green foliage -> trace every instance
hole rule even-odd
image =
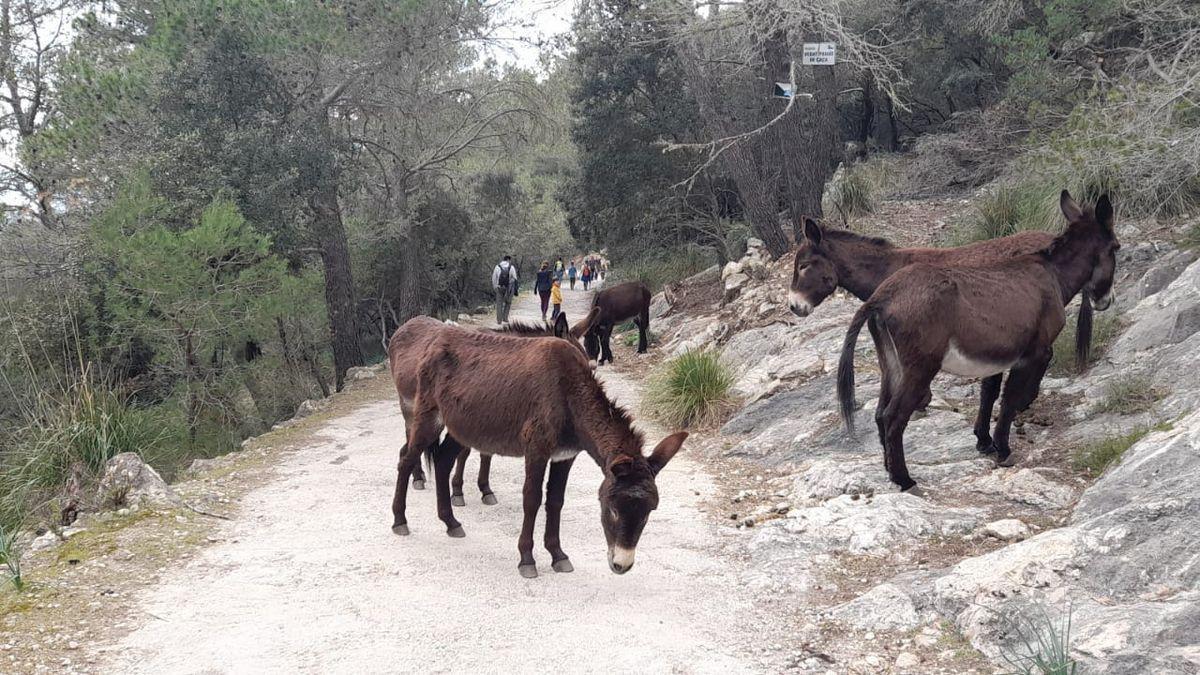
[[[1011,629],[1018,641],[1017,646],[1002,650],[1001,655],[1013,672],[1022,675],[1075,675],[1078,665],[1070,654],[1072,614],[1071,608],[1056,622],[1044,607],[1039,606],[1037,615],[1031,617],[1018,613],[1015,618],[1002,616],[1003,622]]]
[[[1102,399],[1092,410],[1097,413],[1113,413],[1123,415],[1127,415],[1150,411],[1156,403],[1164,398],[1165,393],[1155,387],[1152,379],[1146,376],[1116,377],[1106,385]]]
[[[18,592],[24,590],[24,584],[21,565],[21,557],[22,553],[17,539],[19,532],[17,528],[0,523],[0,564],[4,569],[9,581]]]
[[[855,167],[845,172],[840,180],[836,180],[831,184],[827,195],[832,207],[825,210],[839,213],[844,223],[848,224],[850,220],[860,215],[874,213],[876,206],[875,187],[865,169]]]
[[[1062,219],[1058,204],[1059,189],[1051,185],[1035,183],[1024,183],[1012,186],[1003,186],[983,196],[977,203],[975,216],[952,234],[952,244],[956,245],[1008,236],[1023,231],[1054,231],[1060,228]]]
[[[1140,427],[1126,434],[1098,440],[1083,445],[1075,450],[1072,457],[1072,465],[1078,470],[1085,471],[1091,475],[1096,476],[1100,475],[1111,465],[1119,460],[1127,450],[1147,435],[1152,430],[1147,427]]]
[[[715,257],[709,252],[697,247],[691,246],[669,251],[656,250],[647,251],[635,257],[628,258],[618,255],[614,257],[614,269],[610,271],[606,280],[607,285],[636,280],[646,284],[652,293],[656,293],[666,285],[689,277],[717,263]]]
[[[1067,377],[1077,373],[1075,354],[1075,339],[1077,328],[1074,316],[1069,316],[1067,323],[1057,337],[1053,345],[1053,353],[1048,372],[1055,377]],[[1119,336],[1124,326],[1116,312],[1096,313],[1094,318],[1089,365],[1096,362],[1105,355],[1107,351]]]
[[[731,391],[734,378],[717,353],[710,351],[689,351],[666,362],[648,380],[641,406],[647,415],[673,428],[701,427],[717,423],[730,411],[733,401]]]

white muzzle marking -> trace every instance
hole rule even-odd
[[[635,559],[635,549],[627,548],[619,546],[614,546],[610,548],[609,555],[610,566],[614,572],[621,574],[625,573],[633,566]]]
[[[798,316],[805,317],[811,313],[813,306],[800,292],[792,290],[789,294],[789,305],[792,312]]]

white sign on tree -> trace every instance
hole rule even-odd
[[[826,65],[831,66],[836,64],[836,43],[804,43],[802,53],[802,65]]]

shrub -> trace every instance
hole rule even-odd
[[[1059,334],[1054,343],[1052,360],[1048,369],[1051,374],[1058,377],[1066,377],[1077,373],[1075,354],[1075,340],[1077,325],[1074,319],[1076,315],[1069,315],[1067,324]],[[1094,318],[1091,349],[1088,364],[1094,363],[1105,354],[1119,335],[1123,327],[1121,320],[1113,311],[1105,313],[1095,313]]]
[[[10,527],[0,524],[0,564],[9,581],[17,591],[23,590],[24,586],[21,567],[21,553],[17,540],[19,529],[15,527]]]
[[[1117,378],[1112,380],[1106,385],[1103,398],[1093,409],[1095,413],[1114,413],[1124,415],[1128,415],[1151,410],[1154,404],[1164,397],[1163,392],[1155,388],[1151,379],[1144,376],[1136,376],[1131,378]]]
[[[1059,189],[1051,185],[1027,183],[1008,186],[1003,186],[982,197],[976,205],[976,212],[974,217],[951,234],[952,244],[958,245],[1007,236],[1023,231],[1035,230],[1042,231],[1054,231],[1059,228],[1062,220],[1058,204]]]
[[[840,179],[832,182],[827,197],[832,208],[827,208],[826,211],[835,211],[841,215],[844,224],[848,224],[851,219],[857,216],[874,212],[876,207],[875,189],[872,178],[861,165],[844,172]]]
[[[1001,655],[1013,672],[1022,675],[1074,675],[1077,671],[1077,664],[1070,654],[1072,612],[1071,608],[1056,622],[1043,607],[1039,607],[1036,615],[1031,617],[1019,613],[1015,619],[1002,615],[1002,620],[1016,636],[1018,643],[1016,647],[1003,649]]]
[[[697,247],[689,246],[673,250],[651,252],[630,258],[614,260],[612,270],[607,276],[605,283],[610,286],[624,281],[641,281],[655,294],[665,285],[691,276],[715,264],[717,259],[710,252]]]
[[[717,423],[731,408],[733,402],[731,392],[733,376],[714,351],[689,351],[668,361],[649,378],[642,404],[644,412],[649,416],[673,428],[704,426]]]
[[[1146,427],[1141,427],[1127,434],[1103,439],[1086,444],[1078,448],[1073,455],[1072,464],[1078,470],[1085,471],[1092,475],[1101,475],[1106,468],[1120,459],[1127,450],[1149,433],[1150,429]]]
[[[628,347],[633,347],[637,345],[639,337],[639,334],[635,327],[633,331],[624,333],[621,341]],[[658,335],[652,331],[647,331],[647,344],[650,346],[654,345],[658,343]]]

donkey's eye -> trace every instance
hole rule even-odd
[[[802,271],[808,268],[809,267],[809,263],[803,263],[801,264],[800,264],[798,269]]]

